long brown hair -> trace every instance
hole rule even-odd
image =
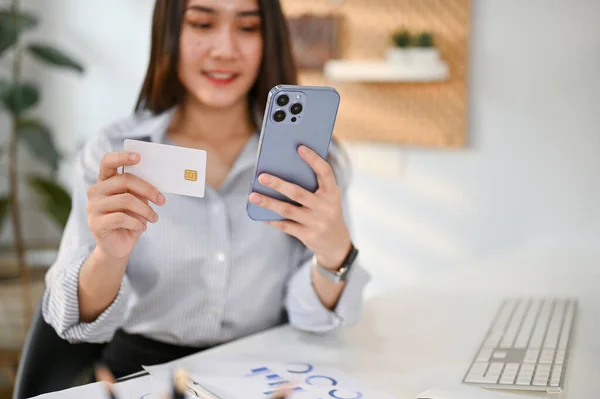
[[[150,59],[147,71],[136,106],[136,111],[148,110],[155,114],[160,113],[174,106],[180,104],[185,94],[185,90],[178,76],[179,43],[182,23],[186,4],[186,0],[156,0],[153,17]],[[287,24],[278,0],[258,0],[261,18],[261,25],[263,41],[263,55],[258,77],[248,95],[249,106],[261,112],[265,109],[268,93],[272,87],[281,84],[297,84],[297,71],[292,52]]]

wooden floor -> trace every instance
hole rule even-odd
[[[11,387],[8,379],[4,374],[0,372],[0,399],[10,399],[12,394],[12,387]]]
[[[10,388],[0,388],[0,399],[11,399],[12,393],[12,389]]]

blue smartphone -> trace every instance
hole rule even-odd
[[[314,193],[318,187],[317,179],[313,170],[298,154],[299,145],[304,145],[311,149],[324,159],[327,159],[328,154],[340,101],[340,94],[332,87],[285,85],[277,85],[269,92],[261,130],[258,152],[250,192],[257,192],[273,198],[298,205],[285,196],[259,183],[257,179],[260,174],[267,173],[302,187]],[[282,216],[247,201],[247,214],[252,220],[262,221],[285,220]]]

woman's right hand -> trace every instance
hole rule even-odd
[[[149,204],[149,201],[159,205],[165,204],[165,197],[154,187],[145,181],[127,173],[119,174],[118,167],[137,164],[140,159],[139,154],[127,152],[112,152],[106,154],[102,159],[97,183],[89,187],[87,194],[88,202],[86,209],[88,217],[88,226],[94,237],[98,248],[108,257],[121,260],[128,258],[142,233],[146,230],[147,222],[155,223],[159,217]]]

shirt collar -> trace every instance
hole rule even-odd
[[[176,106],[156,115],[152,114],[148,111],[145,111],[140,117],[142,118],[142,122],[127,135],[131,138],[143,139],[155,143],[161,143],[163,140],[167,129],[176,110]]]
[[[248,140],[234,163],[230,172],[230,175],[235,176],[237,173],[247,169],[254,166],[257,154],[258,149],[259,137],[258,133],[251,136]]]
[[[176,107],[173,107],[157,115],[150,114],[150,116],[138,125],[128,136],[139,139],[156,143],[163,143],[167,129],[176,111]],[[250,137],[235,161],[229,175],[233,176],[239,172],[253,166],[257,155],[259,140],[259,134],[258,133]]]

